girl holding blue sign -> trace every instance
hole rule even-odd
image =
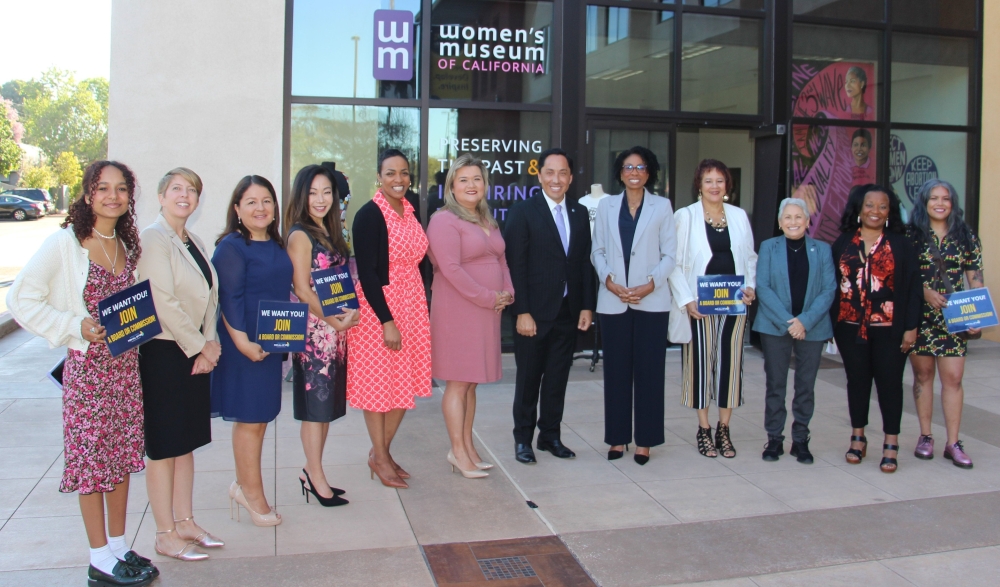
[[[61,230],[49,237],[18,275],[6,298],[10,312],[25,329],[47,340],[52,347],[68,346],[63,373],[64,470],[59,490],[65,493],[77,492],[90,547],[89,584],[145,586],[160,573],[148,560],[129,549],[125,537],[126,516],[130,474],[144,470],[143,408],[137,349],[131,349],[113,358],[105,342],[106,329],[99,323],[98,302],[135,284],[137,264],[141,251],[134,210],[136,179],[129,167],[114,161],[96,161],[86,169],[82,182],[83,194],[73,203]]]
[[[293,266],[292,299],[309,305],[308,328],[305,352],[293,354],[293,416],[301,422],[300,435],[307,461],[300,479],[303,494],[310,493],[326,508],[350,503],[341,497],[345,492],[329,485],[322,464],[322,457],[330,423],[346,413],[347,345],[346,330],[358,323],[358,310],[343,308],[342,313],[326,317],[312,279],[312,271],[343,265],[346,272],[349,252],[340,224],[340,209],[336,178],[330,170],[320,165],[309,165],[300,170],[296,176],[285,216],[288,254]]]
[[[933,386],[936,369],[941,381],[941,399],[948,437],[943,456],[962,468],[972,468],[973,464],[958,438],[964,397],[962,382],[968,338],[979,338],[980,330],[974,328],[962,333],[949,333],[941,310],[947,305],[946,294],[965,290],[965,280],[973,288],[984,288],[981,242],[967,225],[954,187],[944,180],[931,179],[924,183],[918,193],[908,228],[910,236],[918,252],[924,303],[917,341],[910,361],[914,376],[913,393],[922,432],[915,450],[915,457],[928,460],[934,457],[934,442],[931,431],[933,407]]]

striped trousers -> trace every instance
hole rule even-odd
[[[743,347],[747,316],[741,315],[721,315],[707,316],[700,320],[691,318],[692,341],[682,345],[683,384],[682,389],[682,405],[696,409],[706,409],[714,398],[720,408],[740,407],[743,403],[742,385],[743,365]]]

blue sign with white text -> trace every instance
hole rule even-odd
[[[978,288],[945,295],[948,305],[942,310],[948,332],[953,334],[975,328],[980,329],[998,324],[998,319],[988,288]]]
[[[308,305],[303,303],[284,302],[261,300],[258,309],[257,342],[264,351],[285,353],[292,352],[304,352],[308,324],[307,319]]]
[[[742,302],[745,279],[743,275],[707,275],[698,277],[697,288],[698,310],[701,314],[710,315],[738,315],[746,313],[746,305]]]
[[[341,314],[342,308],[359,309],[359,303],[348,266],[345,264],[324,269],[312,271],[312,277],[316,292],[319,298],[324,317]]]
[[[148,279],[137,284],[101,300],[98,304],[100,323],[106,330],[105,340],[111,355],[115,357],[152,339],[163,331],[157,316]]]

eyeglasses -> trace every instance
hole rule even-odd
[[[648,166],[644,164],[637,165],[633,165],[629,164],[623,166],[623,171],[627,172],[637,171],[641,172],[645,172],[648,168]]]

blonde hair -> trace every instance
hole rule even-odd
[[[159,182],[157,190],[158,195],[164,194],[171,180],[176,176],[181,177],[190,183],[196,190],[200,198],[203,188],[203,184],[200,176],[190,169],[183,167],[177,167],[167,172]]]
[[[481,226],[497,228],[498,224],[493,217],[486,199],[489,192],[489,184],[486,166],[482,161],[473,155],[468,153],[459,156],[452,163],[445,180],[444,201],[443,209],[450,211],[461,219]],[[453,192],[453,184],[458,170],[470,166],[479,168],[484,181],[484,196],[478,203],[474,212],[459,204]]]

